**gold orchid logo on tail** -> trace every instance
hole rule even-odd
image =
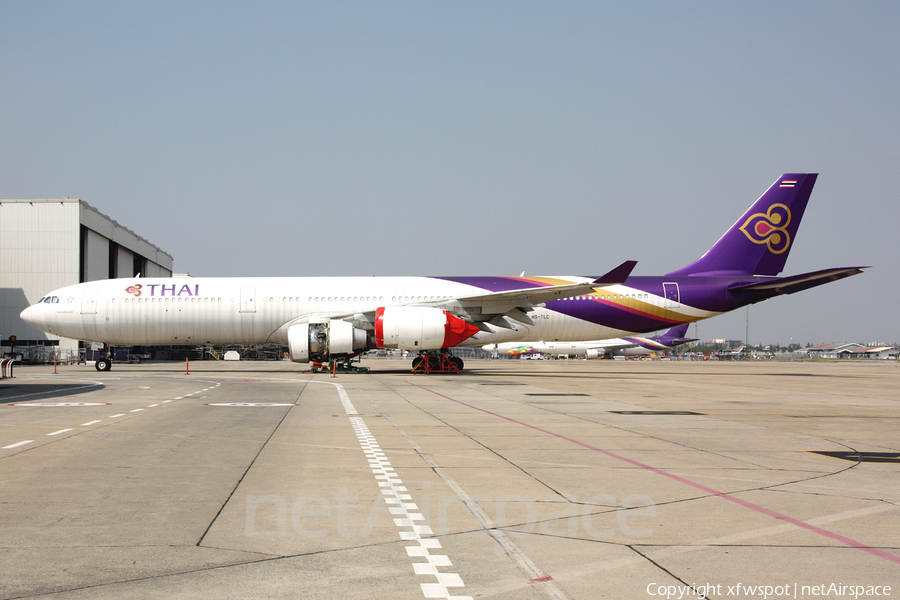
[[[780,254],[786,251],[790,245],[790,236],[787,231],[791,218],[791,213],[789,208],[783,204],[773,204],[766,213],[756,213],[750,216],[740,228],[753,243],[760,244],[767,244],[770,251],[774,254]]]

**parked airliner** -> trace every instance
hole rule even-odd
[[[776,276],[782,271],[816,179],[817,174],[786,174],[779,178],[704,255],[689,265],[663,276],[630,276],[635,262],[627,261],[600,278],[571,276],[543,277],[351,277],[241,278],[143,278],[91,281],[55,290],[21,313],[22,319],[36,328],[61,337],[119,345],[287,344],[291,360],[302,363],[349,357],[376,347],[415,350],[414,370],[459,371],[463,362],[451,354],[450,348],[520,340],[571,341],[615,338],[649,332],[705,319],[782,294],[789,294],[861,273],[864,267],[834,268],[787,277]],[[95,363],[98,370],[110,369],[106,358]]]
[[[661,352],[692,341],[697,341],[697,339],[684,337],[690,324],[686,323],[669,329],[657,337],[630,337],[588,341],[564,342],[560,341],[523,343],[519,342],[511,342],[483,345],[484,350],[518,356],[533,354],[542,355],[554,355],[583,356],[589,359],[601,358],[607,355],[636,356]]]

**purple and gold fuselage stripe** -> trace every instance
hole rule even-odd
[[[602,299],[600,295],[612,296],[616,294],[597,288],[597,293],[574,299],[548,301],[545,305],[547,309],[596,324],[634,331],[647,331],[688,321],[680,313],[635,299]],[[497,292],[569,284],[572,282],[550,277],[523,278],[519,277],[436,277],[440,279],[465,284],[492,292]],[[643,286],[635,288],[640,290]]]
[[[533,278],[515,277],[483,277],[473,276],[471,277],[432,277],[435,279],[445,280],[468,285],[492,292],[500,292],[531,288],[548,287],[558,285],[567,285],[573,282],[550,277],[537,277]]]
[[[680,324],[686,321],[680,313],[639,300],[635,299],[629,299],[615,300],[603,299],[598,296],[588,296],[587,300],[599,303],[603,305],[622,310],[632,314],[662,322],[672,324]]]
[[[546,303],[547,309],[569,316],[595,324],[631,331],[649,331],[685,322],[687,319],[673,311],[641,302],[645,310],[624,304],[623,302],[639,302],[635,300],[605,300],[594,297],[588,300],[557,300]]]
[[[654,350],[659,350],[669,348],[665,345],[648,338],[627,337],[622,339],[624,339],[632,343],[643,347],[647,349]]]

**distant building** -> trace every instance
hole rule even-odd
[[[23,309],[39,300],[48,292],[69,285],[108,278],[130,278],[139,274],[145,277],[171,277],[173,267],[173,257],[83,201],[76,199],[0,200],[0,347],[8,353],[13,345],[17,351],[58,348],[60,357],[77,353],[78,343],[39,331],[22,322],[18,315]]]
[[[722,351],[732,351],[741,348],[745,345],[743,341],[739,340],[721,339],[714,339],[702,344],[705,346],[713,350]]]
[[[900,348],[888,346],[867,346],[856,343],[834,343],[832,344],[824,344],[804,349],[810,357],[827,358],[844,358],[883,359],[896,358],[900,352]]]
[[[860,350],[856,350],[851,353],[849,357],[856,358],[887,359],[896,358],[900,352],[900,348],[887,346],[875,346],[871,347],[867,347]]]

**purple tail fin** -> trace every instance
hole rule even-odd
[[[689,324],[690,323],[684,323],[684,324],[671,328],[655,338],[656,341],[671,347],[683,343],[690,341],[697,341],[693,338],[685,338]]]
[[[668,275],[778,275],[783,269],[818,174],[783,174],[701,258],[685,267]]]

